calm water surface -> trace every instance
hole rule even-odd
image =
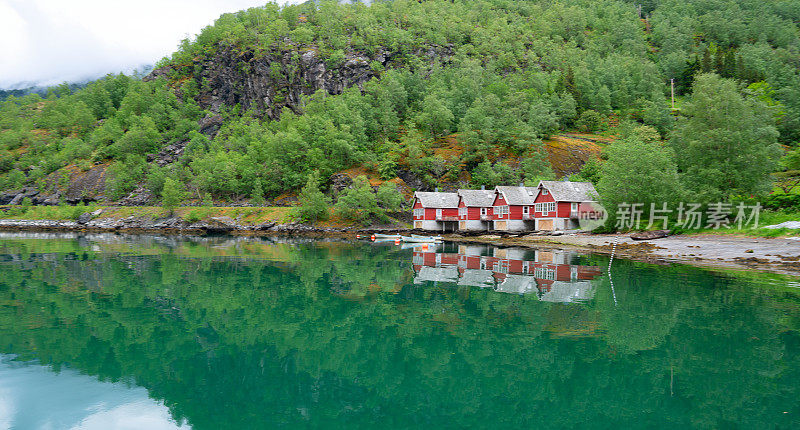
[[[609,280],[607,258],[561,251],[507,249],[450,244],[405,249],[388,244],[323,241],[101,235],[5,234],[0,234],[0,429],[133,428],[137,429],[368,428],[794,428],[800,427],[800,284],[797,279],[751,272],[715,272],[683,266],[658,266],[615,259]]]

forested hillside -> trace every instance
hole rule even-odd
[[[731,0],[567,1],[420,1],[396,0],[368,5],[321,2],[282,7],[272,4],[224,15],[181,46],[142,81],[122,75],[108,76],[74,92],[64,85],[45,96],[8,97],[0,109],[0,191],[36,187],[36,203],[97,199],[141,204],[158,201],[165,183],[178,185],[187,200],[260,201],[298,190],[314,172],[325,190],[333,174],[354,167],[386,180],[398,177],[414,189],[538,181],[555,176],[542,142],[550,136],[568,131],[604,133],[619,139],[604,152],[603,160],[591,161],[576,177],[598,182],[610,203],[637,192],[648,195],[689,192],[710,199],[768,192],[781,153],[779,143],[792,150],[800,141],[800,4],[796,1]],[[621,179],[637,182],[659,176],[659,182],[634,191],[615,186]],[[670,80],[674,80],[677,108],[671,113]],[[618,166],[638,163],[624,172]],[[449,151],[436,151],[446,143]]]

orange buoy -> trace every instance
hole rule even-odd
[[[400,245],[401,242],[399,238],[396,238],[394,242],[395,245]]]
[[[374,234],[373,233],[370,237],[370,239],[374,241],[376,238]]]

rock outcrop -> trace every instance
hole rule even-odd
[[[402,65],[400,52],[390,52],[378,47],[373,55],[362,52],[348,52],[342,60],[337,61],[320,54],[315,46],[292,47],[290,40],[286,39],[286,49],[263,52],[220,44],[215,55],[196,59],[191,68],[200,72],[192,76],[196,81],[201,91],[197,99],[202,108],[218,113],[223,105],[232,106],[237,104],[244,110],[252,109],[262,115],[276,120],[285,106],[296,112],[301,112],[301,98],[322,89],[333,95],[342,93],[345,89],[355,86],[363,89],[363,84],[379,74],[378,70],[391,68]],[[453,55],[452,46],[429,46],[418,50],[413,55],[420,57],[431,63],[441,60],[446,61]],[[167,78],[175,67],[171,65],[153,70],[144,80]],[[201,124],[201,131],[213,130],[214,124]]]

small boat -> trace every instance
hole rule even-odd
[[[412,238],[425,239],[430,239],[438,241],[441,241],[443,237],[439,236],[428,236],[416,235],[412,234],[411,236]]]
[[[393,239],[391,240],[400,239],[402,236],[399,234],[383,234],[375,233],[373,236],[377,239]]]
[[[440,236],[431,236],[411,235],[410,237],[402,236],[401,239],[404,242],[429,243],[433,243],[440,242],[443,240]]]

